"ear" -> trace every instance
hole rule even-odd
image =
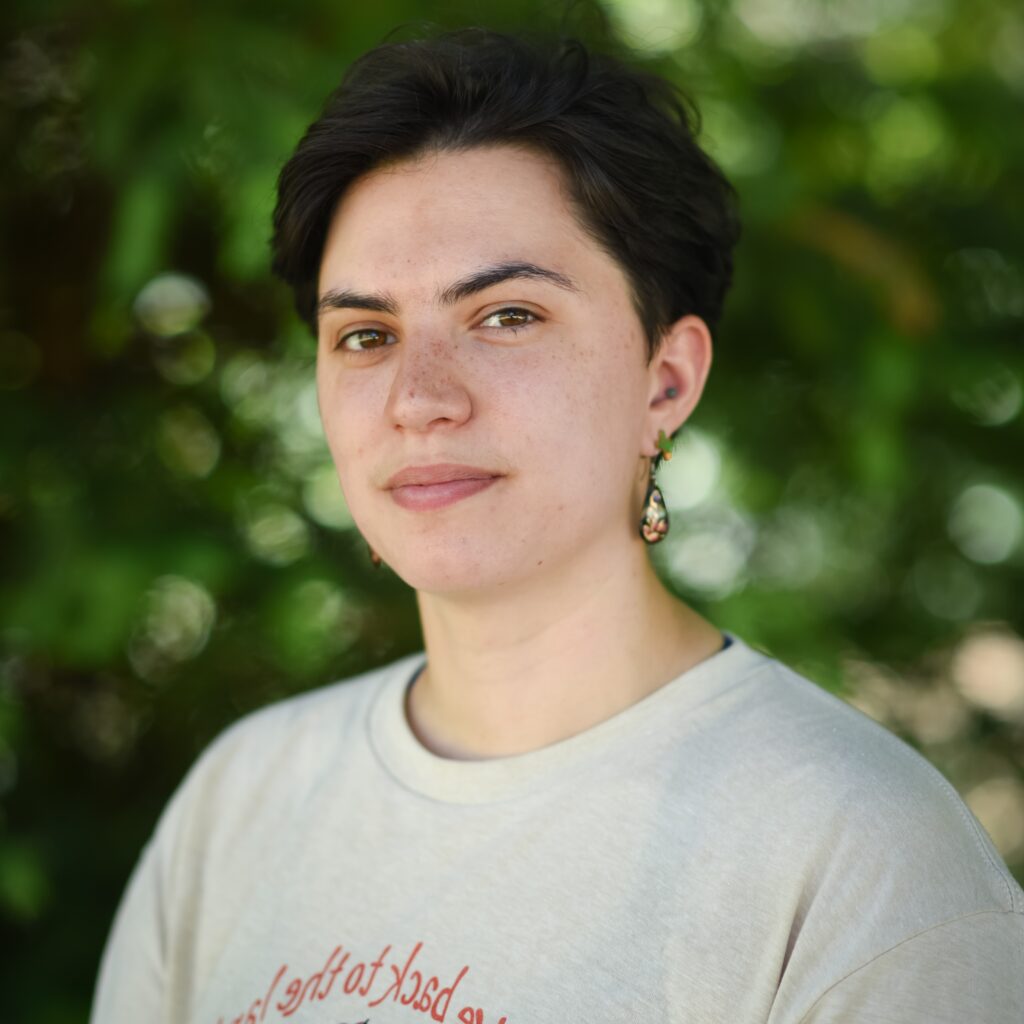
[[[643,455],[654,456],[659,452],[656,443],[660,429],[670,436],[689,418],[701,397],[712,363],[712,341],[710,331],[704,319],[689,313],[670,325],[663,333],[659,345],[648,367],[649,377],[648,407]]]

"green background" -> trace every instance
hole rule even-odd
[[[313,343],[292,313],[289,293],[267,273],[275,175],[349,61],[398,25],[564,25],[589,39],[624,38],[642,61],[690,88],[704,114],[703,140],[741,191],[745,231],[708,388],[664,472],[673,533],[652,555],[667,581],[702,613],[850,700],[921,750],[966,797],[1019,878],[1024,878],[1024,552],[1021,410],[1024,382],[1024,8],[1009,0],[614,0],[599,6],[526,3],[308,2],[15,2],[0,12],[0,185],[0,925],[5,1021],[60,1022],[85,1018],[102,943],[127,876],[168,795],[212,735],[251,708],[394,659],[420,646],[413,594],[388,571],[375,572],[347,515],[316,415]]]

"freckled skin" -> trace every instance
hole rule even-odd
[[[640,455],[653,453],[648,401],[652,385],[642,328],[631,303],[625,274],[581,228],[570,210],[557,165],[531,151],[503,145],[417,159],[372,172],[351,187],[334,212],[323,252],[319,291],[337,288],[393,295],[399,314],[334,309],[321,316],[316,381],[321,415],[345,495],[358,528],[387,564],[417,590],[454,595],[516,585],[532,574],[560,572],[598,546],[638,544],[637,526],[644,481]],[[506,474],[497,485],[443,509],[425,512],[400,509],[381,485],[403,467],[437,462],[462,462]],[[578,284],[578,295],[539,280],[510,280],[444,308],[434,301],[438,290],[482,268],[505,260],[528,261],[567,275]],[[385,331],[395,342],[362,355],[333,348],[341,336],[358,328]],[[480,322],[509,305],[526,309],[543,319],[513,333]]]

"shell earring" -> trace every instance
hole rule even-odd
[[[644,502],[643,510],[639,528],[640,535],[645,542],[650,545],[658,543],[666,536],[669,530],[669,518],[663,495],[655,480],[656,471],[662,459],[670,461],[672,453],[672,440],[665,434],[664,430],[660,430],[657,445],[659,453],[651,459],[649,480]]]

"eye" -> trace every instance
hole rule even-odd
[[[480,324],[484,327],[493,327],[514,332],[540,319],[537,315],[528,310],[516,307],[508,307],[489,314]],[[490,321],[499,321],[491,324]]]
[[[364,328],[341,335],[336,348],[352,353],[365,353],[392,344],[397,340],[394,335],[382,330],[374,328]]]

